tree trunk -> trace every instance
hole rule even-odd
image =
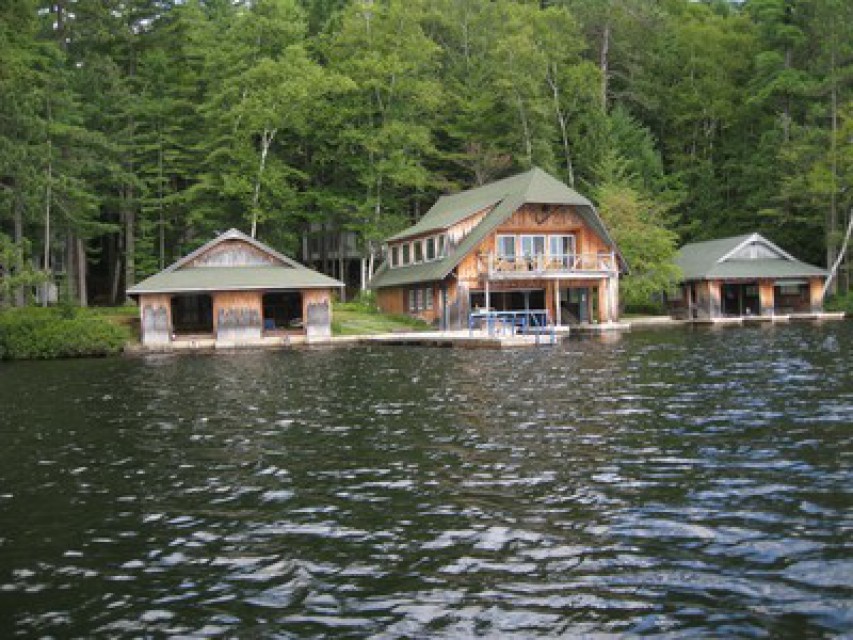
[[[829,268],[830,273],[823,287],[823,297],[825,297],[836,278],[838,270],[843,258],[847,251],[848,245],[853,235],[853,209],[851,207],[848,224],[844,239],[841,247],[840,252],[835,261]]]
[[[837,86],[835,79],[835,51],[833,46],[830,59],[830,76],[832,80],[831,99],[831,127],[830,150],[831,182],[830,205],[827,213],[826,228],[826,234],[827,242],[826,251],[827,269],[835,263],[838,253],[838,246],[836,238],[838,227],[837,196],[837,145],[838,123]],[[833,278],[830,290],[834,295],[838,290],[838,280]]]
[[[533,165],[532,152],[532,142],[529,124],[522,97],[518,90],[514,88],[515,97],[522,129],[523,139],[528,168]]]
[[[567,123],[565,115],[560,104],[559,87],[557,82],[556,63],[553,63],[548,66],[547,80],[552,90],[555,110],[560,128],[566,165],[568,185],[574,189],[574,175],[572,158],[570,145],[567,132]]]
[[[19,189],[14,190],[13,213],[13,240],[17,249],[16,266],[19,275],[24,271],[24,248],[23,243],[24,239],[23,228],[23,206]],[[25,306],[26,302],[24,286],[15,288],[13,302],[14,306],[21,307]]]
[[[65,298],[70,302],[78,299],[77,293],[78,289],[76,263],[75,255],[76,249],[76,240],[73,229],[69,226],[66,227],[64,254],[64,262],[65,278],[66,294]]]
[[[261,151],[258,172],[254,188],[252,204],[251,237],[256,239],[257,230],[259,198],[262,178],[268,153],[277,131],[276,129],[265,129],[262,134],[261,139]]]
[[[76,251],[77,267],[78,273],[77,277],[79,306],[83,307],[88,306],[87,283],[87,269],[88,265],[85,241],[77,235],[77,242]]]
[[[611,26],[609,22],[604,26],[600,51],[601,91],[601,105],[604,112],[608,112],[608,97],[609,65],[609,52],[611,33]]]

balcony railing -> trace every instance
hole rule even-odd
[[[612,272],[616,270],[617,266],[615,255],[611,253],[604,253],[584,254],[580,253],[566,254],[541,254],[530,256],[501,256],[489,253],[486,257],[489,277],[494,278],[568,274]]]

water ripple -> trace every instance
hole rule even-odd
[[[850,488],[853,484],[853,373],[845,356],[853,346],[850,322],[718,331],[656,331],[603,340],[577,338],[556,349],[496,352],[368,348],[0,365],[0,435],[7,444],[0,453],[0,636],[80,636],[459,638],[464,637],[817,637],[848,634],[853,627]]]

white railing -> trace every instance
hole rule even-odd
[[[487,254],[489,276],[514,276],[527,274],[531,275],[553,273],[602,272],[608,272],[616,270],[616,263],[615,254],[611,253],[540,254],[531,256],[500,256],[493,254]]]

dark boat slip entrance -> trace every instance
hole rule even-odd
[[[721,288],[722,298],[722,314],[728,316],[746,316],[761,315],[761,310],[759,296],[759,288],[757,282],[747,282],[749,283],[726,284],[722,284]]]
[[[173,330],[176,335],[212,335],[214,330],[213,319],[213,307],[212,296],[205,294],[197,295],[174,295],[171,300],[171,307]]]

